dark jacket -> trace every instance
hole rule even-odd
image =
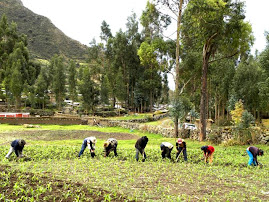
[[[248,150],[252,153],[253,157],[254,160],[257,165],[258,165],[257,157],[259,154],[259,149],[256,147],[251,146],[251,147],[248,148]]]
[[[18,151],[22,152],[22,151],[24,147],[24,145],[20,145],[19,141],[21,141],[17,139],[17,140],[12,141],[11,146],[12,147],[14,148],[16,156],[18,157],[19,155]]]
[[[181,146],[182,149],[186,149],[186,143],[184,140],[180,145],[177,141],[176,143],[176,147],[178,151],[179,150]]]
[[[139,138],[136,143],[135,146],[135,148],[139,150],[140,153],[144,153],[143,152],[147,144],[148,140],[147,136],[142,136],[144,137]]]

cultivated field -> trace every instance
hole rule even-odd
[[[0,129],[0,201],[123,201],[269,201],[269,147],[264,145],[256,145],[265,151],[265,156],[257,158],[263,164],[263,168],[257,167],[247,167],[248,156],[245,151],[248,146],[234,146],[230,147],[216,146],[213,164],[208,166],[201,160],[203,155],[199,147],[209,143],[203,143],[187,140],[188,163],[184,162],[182,156],[179,162],[162,160],[159,147],[161,142],[166,141],[175,144],[175,139],[162,137],[156,134],[149,134],[118,128],[106,128],[83,126],[41,126],[41,128],[24,128],[20,126],[12,126],[1,124]],[[18,138],[24,138],[27,143],[23,153],[31,159],[21,159],[17,160],[14,153],[9,160],[4,158],[9,149],[10,141]],[[134,145],[137,139],[145,134],[150,138],[146,150],[148,158],[145,162],[136,162]],[[81,159],[77,156],[84,138],[93,135],[97,136],[96,158],[92,159],[86,149]],[[103,158],[103,142],[110,137],[118,138],[118,157],[114,157],[112,152],[108,158]],[[176,151],[174,147],[172,155],[174,160]]]

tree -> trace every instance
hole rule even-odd
[[[100,100],[102,104],[107,104],[108,106],[109,102],[109,94],[111,93],[111,89],[110,88],[108,79],[106,75],[103,75],[101,81],[100,97]]]
[[[45,66],[43,67],[37,79],[36,78],[35,87],[35,94],[38,100],[38,103],[42,105],[42,109],[46,108],[45,107],[45,102],[46,94],[48,90],[48,77]]]
[[[158,82],[160,82],[160,78],[158,74],[159,67],[157,58],[156,49],[154,45],[155,44],[150,44],[147,42],[143,42],[140,47],[138,51],[138,54],[140,58],[141,64],[145,67],[144,76],[144,89],[148,92],[149,96],[150,106],[150,111],[152,111],[153,103],[154,90],[156,89],[156,86],[158,86]]]
[[[237,98],[242,99],[247,110],[253,113],[256,118],[256,112],[259,111],[260,106],[259,89],[259,82],[261,82],[262,77],[262,72],[256,61],[252,58],[250,58],[250,59],[240,63],[237,68],[233,79],[233,89]]]
[[[99,103],[99,91],[96,84],[94,82],[91,78],[92,75],[91,75],[88,67],[86,67],[85,66],[82,80],[79,86],[80,92],[82,94],[83,104],[84,109],[88,112],[92,112],[94,115],[95,110],[95,106]]]
[[[175,96],[171,103],[172,106],[169,111],[170,111],[171,116],[173,117],[173,121],[176,123],[179,123],[185,118],[192,108],[192,105],[188,98],[187,98],[183,96]],[[175,138],[179,137],[178,136],[178,124],[177,124],[175,130]]]
[[[53,73],[52,80],[53,81],[52,86],[53,92],[55,93],[57,105],[57,107],[60,111],[62,108],[62,104],[65,93],[65,78],[66,80],[65,72],[65,68],[63,63],[63,59],[61,56],[57,56],[57,55],[52,58],[51,63]]]
[[[175,79],[175,93],[178,97],[180,92],[179,93],[180,69],[180,43],[181,29],[182,13],[184,2],[184,0],[175,1],[171,0],[156,0],[158,4],[159,3],[160,3],[169,9],[175,17],[177,22],[177,27],[176,31],[177,35],[176,42],[176,65],[175,70],[176,74]]]
[[[200,140],[203,141],[206,137],[206,125],[207,111],[206,107],[207,99],[207,82],[208,68],[210,63],[225,58],[231,57],[247,51],[253,40],[251,25],[248,23],[244,22],[244,14],[243,3],[239,2],[234,2],[231,0],[223,1],[225,0],[213,0],[209,1],[205,0],[191,0],[188,4],[183,16],[183,22],[182,29],[184,40],[188,40],[194,46],[202,51],[203,59],[201,85],[200,117],[201,126],[200,135]],[[220,58],[216,58],[215,56],[221,56]]]
[[[12,71],[10,83],[10,90],[13,95],[15,98],[15,105],[16,109],[19,109],[20,105],[21,95],[23,89],[22,76],[20,69],[21,67],[21,62],[19,59],[18,61],[13,63],[12,67]]]
[[[77,84],[77,74],[75,62],[72,59],[69,63],[68,74],[69,91],[69,93],[71,100],[75,101],[76,99],[77,101],[77,88],[76,90]]]

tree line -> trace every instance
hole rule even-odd
[[[262,52],[251,55],[250,49],[254,42],[251,25],[245,21],[244,3],[239,1],[221,0],[207,1],[203,0],[181,1],[158,0],[148,3],[139,20],[135,13],[127,18],[126,31],[120,30],[113,35],[109,26],[104,20],[101,25],[100,44],[94,38],[89,45],[88,60],[81,64],[76,61],[67,60],[59,55],[53,56],[47,65],[42,65],[30,59],[27,47],[27,37],[16,32],[16,27],[14,23],[8,24],[5,16],[2,16],[0,24],[0,37],[1,41],[0,58],[2,97],[9,103],[15,103],[19,108],[22,97],[27,97],[27,105],[37,108],[46,108],[52,103],[49,103],[48,95],[51,91],[55,96],[58,110],[62,107],[63,100],[67,97],[75,101],[81,101],[85,112],[94,112],[97,106],[115,106],[117,102],[127,109],[136,112],[152,111],[155,104],[171,104],[181,110],[194,113],[199,112],[202,125],[202,135],[201,139],[205,139],[205,120],[210,117],[220,122],[230,119],[230,111],[234,109],[235,103],[242,100],[245,109],[252,113],[255,118],[260,118],[268,113],[269,109],[268,97],[269,93],[269,36],[266,32],[267,45]],[[164,32],[174,18],[177,24],[175,28],[177,35],[177,40],[166,37]],[[172,97],[168,85],[168,74],[174,74],[176,89]],[[176,115],[176,121],[182,119],[188,113],[182,112]],[[165,7],[171,11],[171,16],[162,12]],[[139,22],[142,27],[142,31],[139,30]]]

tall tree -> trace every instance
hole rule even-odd
[[[222,59],[213,57],[215,56],[221,55],[225,57],[225,58],[234,56],[247,51],[253,40],[251,25],[244,21],[244,4],[241,2],[234,2],[231,0],[213,0],[209,1],[205,0],[191,0],[188,4],[183,16],[183,24],[182,29],[185,39],[191,41],[193,45],[202,51],[203,59],[201,85],[200,117],[201,126],[200,133],[200,140],[202,141],[206,138],[207,100],[207,82],[208,68],[210,63]],[[218,52],[222,54],[215,54]]]
[[[63,58],[60,56],[55,56],[51,62],[52,67],[53,71],[53,78],[52,76],[53,83],[52,88],[53,86],[53,92],[55,93],[57,105],[57,107],[60,111],[62,108],[62,103],[64,98],[65,92],[65,82],[66,84],[65,78],[66,80],[65,71],[65,67],[63,63]]]
[[[179,85],[180,77],[180,48],[181,50],[180,45],[181,30],[182,12],[184,3],[188,1],[186,0],[180,0],[176,1],[172,0],[156,0],[157,2],[163,5],[169,9],[174,16],[173,20],[174,19],[176,19],[177,24],[176,22],[177,27],[176,32],[177,33],[176,38],[176,65],[175,70],[176,74],[175,79],[175,94],[178,96],[180,92],[179,93],[179,89],[180,83]]]
[[[99,91],[96,84],[95,83],[91,78],[92,76],[88,67],[85,67],[83,73],[83,77],[81,82],[79,86],[80,93],[82,94],[83,104],[83,106],[87,113],[92,112],[94,115],[96,105],[99,103]]]
[[[20,107],[21,95],[23,88],[23,84],[22,75],[20,70],[21,66],[21,62],[19,59],[18,61],[13,63],[12,67],[12,71],[10,83],[10,90],[13,95],[15,98],[15,105],[16,109],[19,109]]]
[[[71,100],[76,101],[77,99],[77,76],[76,65],[74,61],[72,59],[69,63],[68,74],[69,93]]]
[[[42,109],[46,108],[45,107],[45,101],[48,89],[48,77],[45,66],[43,67],[37,79],[36,78],[35,87],[35,94],[38,100],[38,104],[42,106]]]

